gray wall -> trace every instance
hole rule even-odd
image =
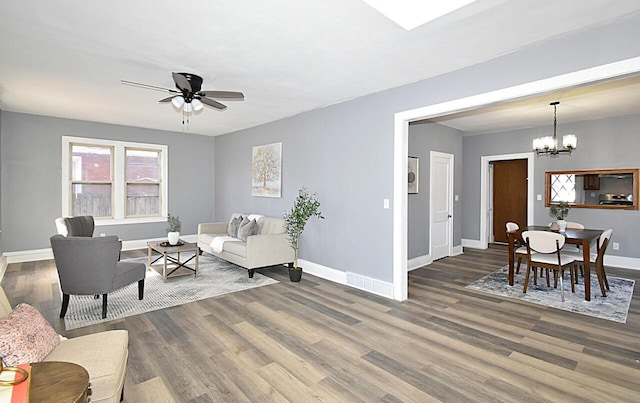
[[[1,196],[4,252],[49,248],[49,236],[55,233],[54,218],[61,216],[61,136],[70,136],[163,144],[168,145],[169,183],[169,211],[182,219],[182,234],[197,234],[197,223],[210,221],[213,217],[213,137],[105,124],[16,113],[4,111],[0,125],[2,132],[0,158],[2,164],[0,192]],[[166,236],[165,223],[149,223],[98,227],[96,233],[116,234],[125,241]]]
[[[640,138],[637,134],[640,123],[640,115],[629,115],[612,118],[572,123],[563,123],[559,117],[558,128],[559,137],[563,133],[575,133],[578,138],[578,148],[569,156],[560,156],[556,158],[541,156],[534,159],[534,194],[543,195],[543,200],[534,202],[534,224],[546,224],[553,221],[544,205],[545,171],[568,170],[625,168],[640,168],[640,158],[637,153],[640,148]],[[517,153],[530,151],[533,138],[553,133],[552,125],[536,128],[486,135],[463,137],[463,181],[465,185],[465,199],[463,203],[463,239],[479,240],[480,170],[480,158],[484,156]],[[616,211],[600,209],[583,209],[575,208],[570,211],[568,220],[582,223],[589,228],[614,228],[613,242],[620,242],[620,251],[607,250],[608,254],[630,257],[640,258],[640,248],[635,240],[640,226],[640,210],[624,210]]]
[[[441,76],[363,97],[329,107],[216,138],[215,143],[216,190],[215,213],[217,219],[226,220],[233,211],[253,211],[265,214],[279,215],[290,206],[300,185],[304,184],[319,192],[326,221],[311,223],[302,238],[301,258],[339,270],[346,270],[385,281],[392,282],[392,209],[383,210],[383,198],[393,199],[393,159],[394,113],[504,88],[629,58],[640,56],[640,41],[635,40],[640,32],[640,14],[614,23],[569,35]],[[283,141],[283,198],[275,200],[252,198],[250,194],[250,158],[252,146]],[[467,182],[463,175],[461,196],[464,203],[468,185],[473,198],[473,184]],[[531,142],[522,140],[517,150],[528,150]],[[475,234],[462,232],[464,239]],[[463,213],[463,221],[469,216]]]
[[[410,125],[408,143],[410,156],[419,157],[419,194],[408,194],[408,258],[410,259],[429,254],[429,209],[430,187],[429,181],[430,175],[430,151],[438,151],[454,155],[454,194],[460,195],[462,190],[462,132],[436,123],[421,122]],[[462,208],[461,201],[454,201],[453,218],[453,246],[461,246],[462,214]]]

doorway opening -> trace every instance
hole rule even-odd
[[[519,85],[486,93],[396,113],[394,117],[394,142],[393,229],[392,258],[393,282],[393,300],[406,301],[408,294],[407,248],[407,220],[408,214],[407,199],[408,134],[409,122],[425,119],[429,119],[454,113],[476,109],[488,105],[500,103],[519,98],[526,98],[541,94],[638,73],[640,69],[640,57],[625,60]],[[480,220],[480,239],[477,246],[484,248],[488,246],[487,225],[487,208],[486,197],[481,197]],[[483,168],[481,172],[486,189],[486,172]],[[528,212],[531,221],[533,212],[531,207]],[[530,187],[533,183],[533,178],[529,176]]]

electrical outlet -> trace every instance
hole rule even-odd
[[[100,237],[104,237],[107,235],[104,233],[100,233]]]
[[[617,251],[618,249],[619,251],[620,245],[620,244],[616,242],[615,241],[612,245],[612,249]]]

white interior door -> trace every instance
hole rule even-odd
[[[431,151],[430,156],[431,161],[430,168],[430,238],[430,254],[433,260],[439,259],[444,257],[451,256],[452,252],[453,233],[452,229],[453,199],[453,155],[434,151]]]

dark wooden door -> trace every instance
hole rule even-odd
[[[495,242],[508,242],[505,226],[508,221],[516,222],[520,227],[527,225],[527,188],[528,164],[526,159],[514,160],[496,161],[492,162],[493,168],[493,233]]]

